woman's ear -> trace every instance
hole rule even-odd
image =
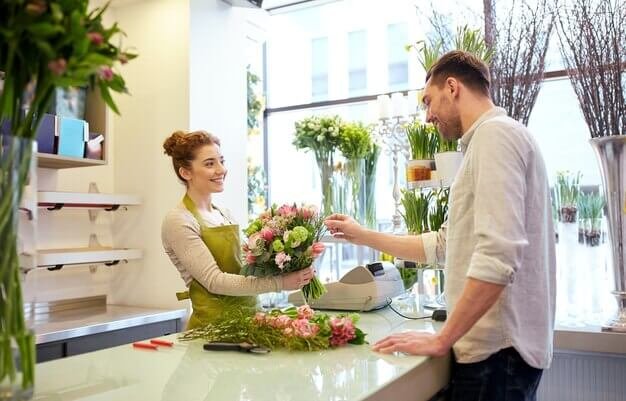
[[[184,180],[189,181],[191,178],[191,171],[188,169],[184,167],[180,167],[179,170],[179,174]]]

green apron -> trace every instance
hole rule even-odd
[[[186,194],[183,201],[186,208],[194,215],[200,226],[201,238],[215,259],[218,266],[223,273],[239,274],[242,267],[239,232],[238,225],[233,224],[213,227],[207,227],[192,200]],[[223,313],[226,308],[249,308],[252,312],[256,305],[256,297],[248,296],[228,296],[211,293],[197,281],[193,278],[188,291],[176,293],[178,300],[191,299],[193,311],[187,326],[187,330],[204,326],[214,321]]]

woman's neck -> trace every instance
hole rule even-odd
[[[213,212],[212,202],[212,198],[211,193],[200,193],[192,188],[187,188],[187,194],[193,202],[198,210],[202,212],[203,211]]]

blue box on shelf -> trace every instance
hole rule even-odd
[[[58,138],[58,147],[57,152],[59,155],[78,158],[83,158],[85,151],[85,144],[89,137],[89,129],[87,121],[64,117],[57,117],[59,121]]]
[[[50,114],[45,114],[36,133],[36,135],[38,146],[38,152],[43,153],[55,154],[55,139],[57,135],[57,120],[58,122],[57,116]]]

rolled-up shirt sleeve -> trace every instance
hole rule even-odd
[[[433,265],[435,264],[440,265],[445,265],[445,252],[447,233],[447,228],[448,224],[447,220],[438,231],[428,232],[420,235],[423,244],[426,260],[426,264]]]
[[[527,234],[525,230],[526,165],[528,154],[528,148],[523,139],[512,132],[507,131],[497,124],[486,123],[484,127],[485,131],[473,138],[474,155],[471,161],[474,201],[474,227],[477,240],[470,262],[467,276],[476,279],[496,284],[507,285],[513,282],[516,272],[522,263],[524,249],[528,244]]]

